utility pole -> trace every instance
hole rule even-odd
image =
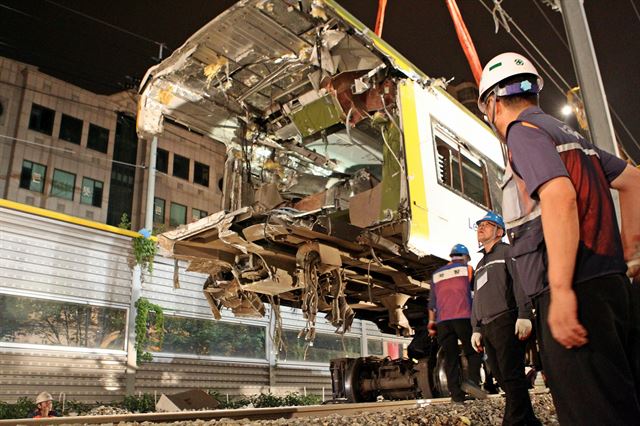
[[[151,141],[149,159],[148,171],[147,188],[146,199],[145,216],[144,227],[150,231],[153,231],[153,215],[155,191],[156,169],[158,140],[156,135],[154,135]]]
[[[616,141],[613,126],[603,85],[583,4],[583,0],[556,0],[560,7],[566,32],[571,49],[572,58],[583,99],[586,114],[593,143],[603,149],[620,157],[620,153]]]

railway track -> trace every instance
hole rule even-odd
[[[164,413],[153,413],[83,416],[40,419],[22,419],[0,420],[0,426],[19,425],[93,424],[111,424],[141,422],[161,423],[194,420],[213,420],[226,419],[239,420],[243,419],[254,420],[265,420],[286,419],[306,417],[324,417],[334,414],[344,416],[383,411],[417,408],[450,403],[450,398],[437,398],[437,399],[397,401],[387,401],[371,403],[351,403],[308,406],[223,410],[193,411],[187,411]]]

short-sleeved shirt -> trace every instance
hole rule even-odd
[[[429,303],[429,309],[436,311],[436,323],[444,321],[456,319],[469,319],[471,316],[472,302],[471,295],[471,288],[473,277],[473,268],[465,264],[452,262],[434,272],[431,287]]]
[[[574,281],[579,282],[614,273],[625,273],[626,267],[622,253],[621,239],[610,191],[610,182],[620,175],[626,166],[624,161],[596,147],[564,123],[546,114],[539,107],[530,107],[523,111],[515,122],[508,129],[507,144],[513,171],[519,175],[525,183],[528,194],[534,199],[538,199],[538,190],[545,183],[557,177],[569,177],[576,191],[580,233],[580,238],[576,262]]]

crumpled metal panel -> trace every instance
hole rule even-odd
[[[235,140],[236,134],[230,130],[238,126],[237,119],[249,113],[263,117],[275,101],[283,103],[308,90],[319,81],[319,72],[310,77],[320,63],[326,72],[328,66],[334,74],[339,60],[342,67],[362,61],[358,67],[374,67],[384,56],[402,72],[411,78],[426,79],[424,75],[335,2],[315,0],[309,14],[297,9],[297,3],[280,0],[245,0],[238,3],[206,25],[162,63],[150,69],[143,80],[138,125],[138,131],[143,136],[161,133],[163,117],[169,117],[193,129],[225,142]],[[318,61],[317,32],[328,22],[341,22],[341,30],[323,29],[321,56],[325,60]],[[329,54],[332,45],[341,41],[347,48],[336,47],[336,51]],[[344,36],[343,30],[354,31],[356,35]]]
[[[303,38],[305,32],[314,28],[315,24],[310,17],[278,0],[268,2],[255,0],[240,2],[202,28],[168,59],[148,71],[143,83],[144,89],[141,98],[141,112],[138,124],[139,132],[155,134],[162,131],[162,116],[168,116],[192,128],[218,138],[225,137],[232,139],[233,135],[218,129],[238,125],[230,115],[236,114],[244,115],[243,103],[260,113],[268,108],[274,95],[283,92],[295,82],[308,81],[309,64],[297,63],[296,69],[286,68],[312,48],[312,44]],[[282,75],[274,81],[272,76],[280,70]],[[255,87],[260,85],[264,86],[255,91]]]

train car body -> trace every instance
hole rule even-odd
[[[138,133],[148,139],[161,133],[166,119],[226,144],[228,153],[221,185],[224,210],[159,236],[160,246],[173,257],[190,261],[190,270],[210,274],[202,289],[216,318],[225,307],[238,316],[257,316],[265,314],[265,303],[300,307],[308,322],[301,336],[313,341],[315,316],[323,311],[340,332],[348,329],[352,317],[375,321],[381,329],[408,336],[425,319],[432,271],[446,263],[452,244],[463,243],[475,252],[474,222],[488,210],[499,210],[497,188],[504,162],[500,144],[488,127],[447,93],[445,81],[428,77],[333,1],[243,0],[204,26],[166,60],[149,70],[142,84],[138,118]]]

